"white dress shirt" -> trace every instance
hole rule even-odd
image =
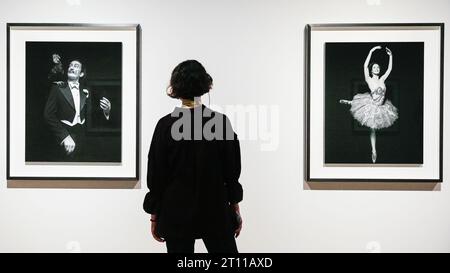
[[[62,122],[69,126],[73,126],[77,124],[84,124],[85,120],[81,120],[80,97],[79,84],[78,82],[74,83],[70,82],[68,84],[72,94],[73,102],[74,100],[75,111],[75,115],[72,121],[62,120],[60,121]]]

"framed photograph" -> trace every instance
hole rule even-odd
[[[42,180],[139,180],[139,129],[140,77],[140,25],[57,24],[23,24],[7,23],[7,180],[37,179]]]
[[[318,182],[323,181],[426,182],[442,182],[443,153],[442,149],[443,127],[443,70],[444,24],[426,23],[422,24],[331,24],[307,25],[305,32],[305,51],[306,133],[305,138],[306,162],[305,181]]]

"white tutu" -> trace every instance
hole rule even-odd
[[[380,104],[380,100],[374,100],[369,93],[364,93],[362,94],[356,94],[353,98],[350,111],[353,116],[361,125],[366,126],[372,129],[380,129],[390,127],[398,118],[398,110],[390,101],[386,99],[384,103]]]

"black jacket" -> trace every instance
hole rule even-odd
[[[52,132],[56,138],[59,143],[67,137],[70,133],[64,127],[61,120],[65,120],[72,122],[76,113],[73,99],[72,94],[67,82],[64,82],[61,86],[56,84],[52,85],[47,102],[45,106],[44,113],[44,117]],[[83,121],[86,117],[86,106],[88,99],[87,94],[83,91],[85,87],[81,84],[79,85],[80,99],[80,117]]]
[[[160,236],[167,238],[201,238],[207,236],[221,236],[234,231],[233,220],[234,216],[230,208],[230,204],[241,202],[243,195],[242,187],[238,180],[241,169],[239,140],[231,127],[229,119],[224,115],[203,106],[194,108],[202,111],[207,116],[200,119],[202,124],[201,128],[213,118],[222,120],[222,129],[229,132],[232,137],[232,140],[222,139],[207,140],[203,137],[194,140],[194,129],[190,133],[191,139],[176,140],[171,136],[172,126],[183,115],[191,113],[190,120],[191,128],[195,128],[193,115],[194,109],[176,107],[174,111],[160,119],[155,128],[148,157],[148,164],[147,183],[150,190],[145,197],[143,206],[146,213],[157,214],[157,231]],[[187,128],[183,126],[181,131],[185,133]]]

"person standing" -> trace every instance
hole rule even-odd
[[[85,143],[85,124],[87,108],[86,105],[89,101],[89,92],[79,80],[85,76],[85,67],[80,60],[72,60],[67,70],[67,82],[57,82],[52,85],[44,110],[44,116],[45,120],[56,139],[57,143],[57,149],[54,160],[58,161],[83,161],[83,151]],[[106,98],[100,99],[100,107],[106,120],[109,119],[111,108],[111,102]]]
[[[394,106],[390,100],[386,99],[386,86],[385,82],[392,70],[393,62],[393,56],[392,52],[389,48],[385,48],[386,53],[389,57],[389,63],[386,72],[382,75],[380,74],[381,68],[378,63],[370,63],[373,52],[382,48],[381,46],[374,46],[369,52],[364,63],[364,72],[365,80],[370,90],[370,93],[357,94],[350,100],[341,99],[339,103],[351,105],[350,111],[353,117],[362,125],[370,128],[370,139],[372,151],[371,156],[372,162],[376,163],[377,158],[376,143],[376,131],[381,129],[390,127],[398,118],[398,109]]]
[[[177,107],[170,113],[160,119],[155,128],[148,156],[147,184],[150,191],[146,194],[143,205],[144,210],[150,215],[152,237],[159,242],[166,242],[167,253],[194,253],[195,239],[202,239],[209,253],[238,253],[235,237],[239,236],[242,226],[242,219],[240,215],[239,203],[243,198],[243,190],[239,180],[241,169],[241,162],[239,141],[228,118],[223,114],[212,110],[201,103],[201,96],[209,92],[212,86],[212,78],[198,61],[189,60],[181,63],[173,70],[168,91],[168,96],[181,100],[181,107]],[[222,132],[213,137],[205,135],[205,125],[215,120],[215,133]]]

